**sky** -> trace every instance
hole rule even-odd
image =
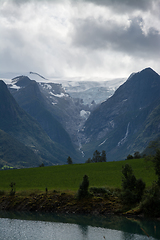
[[[160,75],[160,0],[0,0],[0,74],[5,73],[21,74],[32,71],[40,74],[48,78],[80,78],[93,80],[98,78],[109,79],[115,78],[128,77],[131,73],[140,71],[145,68],[150,67]]]

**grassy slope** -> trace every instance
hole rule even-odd
[[[86,174],[89,176],[90,186],[105,187],[121,187],[121,181],[122,175],[121,170],[123,165],[127,163],[131,164],[135,175],[138,178],[142,178],[142,180],[146,182],[146,186],[151,186],[152,182],[157,179],[154,172],[153,166],[151,162],[146,162],[142,159],[138,159],[134,160],[129,160],[114,162],[101,163],[79,164],[67,165],[36,168],[0,171],[0,190],[10,190],[9,184],[12,182],[16,182],[16,191],[29,190],[37,189],[45,191],[46,186],[50,190],[56,190],[67,191],[65,190],[77,191],[82,180],[84,175]]]

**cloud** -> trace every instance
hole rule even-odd
[[[73,77],[83,76],[87,78],[92,77],[117,77],[128,76],[131,72],[140,70],[149,66],[153,68],[157,71],[159,68],[158,64],[160,60],[160,56],[159,52],[160,46],[160,18],[158,8],[160,0],[118,1],[104,0],[33,0],[1,0],[0,3],[0,55],[1,61],[0,68],[0,72],[26,72],[33,71],[38,72],[46,77],[50,76]]]
[[[134,1],[128,0],[85,0],[85,2],[89,2],[94,4],[97,5],[109,7],[113,9],[114,11],[124,13],[129,11],[133,11],[138,10],[147,11],[151,9],[154,1],[152,0],[132,0]]]
[[[140,18],[135,18],[131,20],[129,26],[120,24],[114,21],[103,21],[95,19],[91,17],[87,19],[80,19],[75,22],[75,26],[73,34],[73,43],[77,46],[86,48],[94,50],[107,50],[109,49],[115,51],[126,53],[139,57],[159,57],[159,51],[157,51],[160,47],[160,32],[153,28],[149,28],[146,34],[143,31],[143,27],[144,21]]]

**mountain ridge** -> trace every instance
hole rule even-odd
[[[45,165],[50,165],[59,163],[64,163],[65,159],[67,159],[68,153],[60,146],[57,143],[53,142],[40,126],[37,121],[28,114],[22,109],[19,106],[16,101],[10,93],[6,85],[3,81],[0,81],[0,113],[1,111],[0,120],[0,129],[7,133],[19,141],[40,156]]]
[[[83,142],[84,149],[86,149],[90,142],[94,149],[96,147],[99,149],[104,148],[108,153],[109,159],[116,160],[111,156],[115,156],[114,158],[120,159],[121,156],[122,160],[127,154],[132,153],[137,150],[141,151],[143,149],[136,149],[136,146],[133,144],[136,138],[141,131],[143,131],[144,126],[143,125],[146,119],[156,106],[160,105],[160,76],[150,68],[146,68],[140,72],[133,75],[115,91],[114,95],[101,104],[95,111],[93,111],[85,123],[83,131],[85,142]],[[135,149],[133,149],[132,145],[135,146]]]
[[[121,160],[126,158],[128,154],[133,154],[135,151],[144,152],[150,141],[160,138],[160,128],[159,124],[160,118],[160,76],[152,68],[146,68],[141,71],[136,73],[132,73],[125,82],[116,89],[113,95],[108,98],[106,93],[106,100],[99,104],[94,103],[90,104],[84,104],[83,99],[77,98],[72,97],[60,83],[42,82],[37,82],[28,78],[27,76],[19,76],[14,78],[10,84],[8,84],[8,88],[18,103],[28,114],[26,118],[32,115],[32,121],[36,121],[38,125],[41,125],[40,136],[45,130],[45,135],[44,139],[48,139],[48,145],[44,143],[43,149],[45,149],[44,154],[39,155],[43,160],[48,153],[47,164],[59,163],[63,163],[69,154],[73,158],[73,162],[84,162],[86,158],[91,157],[95,150],[101,151],[105,149],[108,161]],[[21,131],[17,131],[17,122],[23,119],[19,113],[11,96],[6,94],[7,98],[10,103],[9,107],[4,108],[3,95],[0,91],[0,110],[4,112],[4,120],[0,119],[0,128],[10,134],[9,127],[12,129],[11,133],[14,138],[13,125],[15,125],[17,139],[22,141]],[[76,92],[80,89],[94,88],[95,83],[90,86],[76,83],[75,88],[71,86],[70,91]],[[22,143],[28,146],[27,139],[23,139]],[[12,118],[7,112],[7,110],[13,114]],[[84,157],[80,156],[80,151]],[[26,123],[25,117],[23,124]],[[23,133],[23,125],[21,129]]]

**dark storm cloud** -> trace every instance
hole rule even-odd
[[[159,51],[160,47],[160,17],[159,13],[160,5],[160,0],[0,0],[0,31],[1,35],[0,40],[0,51],[1,59],[0,72],[20,72],[35,71],[40,73],[45,76],[84,76],[88,77],[95,76],[101,77],[108,76],[126,76],[135,71],[150,66],[157,71],[159,68],[160,55]]]
[[[120,12],[132,11],[136,10],[140,10],[145,11],[150,10],[154,1],[152,0],[84,0],[84,2],[89,2],[98,5],[110,7],[115,11]]]
[[[160,42],[160,34],[155,28],[150,28],[147,34],[145,35],[141,28],[143,24],[143,20],[140,18],[136,18],[132,19],[130,25],[127,27],[120,25],[113,21],[104,21],[106,22],[100,20],[98,21],[93,18],[86,19],[80,19],[75,22],[75,30],[73,34],[73,42],[76,46],[98,50],[96,49],[103,50],[113,50],[126,53],[130,55],[141,56],[148,56],[152,57],[159,56]]]

